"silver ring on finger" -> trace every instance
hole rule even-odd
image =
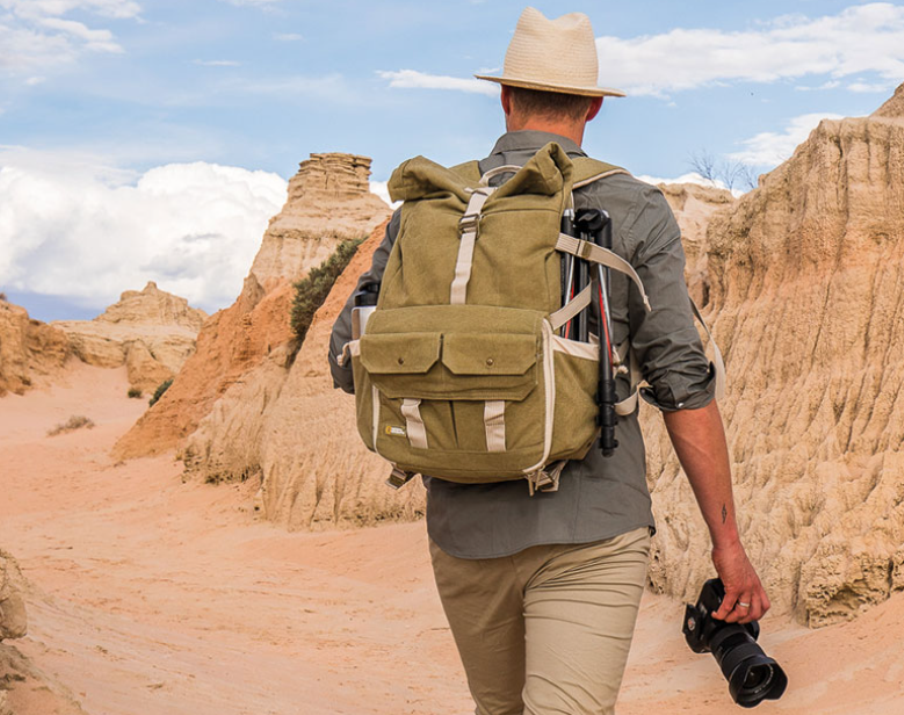
[[[738,601],[736,606],[747,609],[751,606],[749,605],[751,604]]]

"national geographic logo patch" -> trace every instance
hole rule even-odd
[[[387,425],[384,430],[385,434],[391,436],[407,436],[407,433],[405,427],[399,426],[393,426]]]

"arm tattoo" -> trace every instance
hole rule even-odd
[[[722,514],[722,523],[724,524],[726,520],[727,516],[727,510],[725,505],[723,503]]]

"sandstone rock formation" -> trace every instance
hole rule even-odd
[[[0,640],[22,638],[27,632],[27,620],[23,595],[25,589],[23,577],[16,561],[10,554],[0,549]]]
[[[279,214],[272,219],[250,272],[264,293],[268,293],[282,280],[296,281],[329,257],[343,239],[366,237],[374,227],[390,214],[384,201],[369,191],[370,159],[362,156],[335,153],[309,155],[311,159],[301,162],[298,173],[289,181],[287,202]]]
[[[289,183],[287,202],[280,213],[272,219],[237,302],[209,319],[199,335],[197,349],[164,396],[117,445],[116,452],[124,457],[160,452],[180,445],[207,415],[222,421],[220,448],[207,443],[188,460],[210,478],[245,477],[258,470],[258,448],[254,437],[260,429],[263,409],[280,389],[295,350],[289,319],[295,283],[331,254],[343,239],[365,237],[391,213],[386,204],[368,191],[369,159],[349,154],[313,154]],[[238,413],[226,404],[216,404],[228,394],[228,403],[242,405]]]
[[[904,346],[904,84],[891,100],[868,118],[824,120],[786,163],[761,179],[759,188],[744,196],[733,209],[717,213],[708,226],[709,316],[728,365],[728,395],[721,405],[734,461],[735,496],[743,539],[764,580],[776,613],[792,613],[813,627],[848,619],[904,588]],[[703,580],[712,574],[706,531],[657,416],[647,416],[648,472],[659,528],[650,576],[655,589],[685,600],[694,599]]]
[[[10,392],[21,395],[34,384],[35,380],[51,375],[64,365],[71,352],[67,338],[59,329],[30,318],[25,309],[0,298],[0,397]]]
[[[419,483],[397,492],[384,485],[387,469],[385,462],[366,450],[355,429],[354,398],[333,388],[326,357],[332,324],[356,284],[357,277],[369,267],[372,254],[386,230],[381,224],[361,247],[317,314],[295,361],[283,367],[272,360],[267,368],[255,372],[255,379],[239,392],[228,392],[188,441],[185,463],[190,470],[200,471],[207,476],[235,476],[236,467],[260,473],[262,484],[256,505],[265,517],[294,529],[341,524],[366,525],[389,519],[410,519],[423,513],[424,493]],[[249,421],[248,413],[262,416]]]
[[[696,184],[658,184],[667,200],[679,224],[687,263],[686,276],[692,297],[698,305],[704,305],[709,301],[708,254],[706,248],[706,228],[714,212],[734,203],[735,200],[730,191]]]
[[[23,580],[17,564],[11,555],[0,549],[0,643],[6,639],[22,638],[27,632],[27,620],[24,602],[22,597],[23,585]],[[4,654],[0,651],[0,715],[13,715],[12,711],[9,706],[4,679],[6,675],[6,667]]]
[[[149,282],[142,291],[125,291],[118,302],[108,307],[104,313],[90,321],[54,321],[51,325],[65,332],[75,355],[88,364],[103,367],[118,367],[126,363],[131,385],[145,392],[154,390],[159,384],[175,375],[195,348],[196,336],[207,316],[204,311],[190,307],[186,300],[159,289],[154,282]]]

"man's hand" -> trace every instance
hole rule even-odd
[[[725,588],[725,594],[721,606],[712,616],[717,619],[724,620],[728,623],[738,623],[745,624],[760,619],[771,606],[769,599],[739,540],[726,547],[715,547],[712,552],[712,559],[717,572]]]

